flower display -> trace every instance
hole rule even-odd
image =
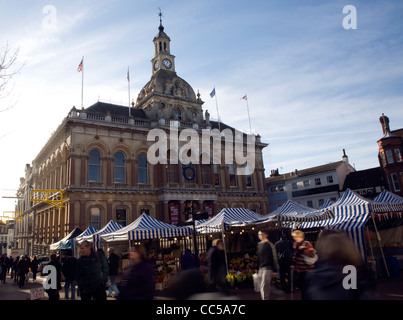
[[[229,265],[229,272],[227,276],[226,275],[226,279],[232,286],[241,287],[251,287],[253,284],[253,274],[257,273],[258,266],[257,263],[257,256],[251,257],[246,256],[246,257],[235,258],[230,260]]]

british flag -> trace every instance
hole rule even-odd
[[[82,72],[83,68],[83,59],[82,59],[77,69],[78,72]]]

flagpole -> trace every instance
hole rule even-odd
[[[214,88],[214,94],[215,98],[216,106],[218,121],[219,130],[221,131],[220,122],[220,118],[218,108],[217,95],[215,89],[215,85]]]
[[[84,109],[83,106],[83,89],[84,85],[83,87],[84,79],[84,57],[83,55],[82,62],[83,62],[82,67],[82,86],[81,101],[81,105],[82,109]]]
[[[249,110],[248,101],[247,94],[245,94],[247,105],[248,118],[249,124],[249,128],[250,134],[252,134],[251,125],[250,115]]]
[[[129,104],[128,102],[129,112],[129,118],[131,114],[130,103],[130,79],[129,70],[129,66],[128,68],[127,78],[128,80],[128,97],[129,101],[128,99]]]

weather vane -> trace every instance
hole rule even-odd
[[[163,14],[160,7],[158,7],[159,12],[158,15],[160,18],[160,24],[162,24],[162,20]]]

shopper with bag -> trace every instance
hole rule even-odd
[[[299,230],[295,230],[291,233],[294,240],[293,246],[294,252],[293,258],[294,266],[294,270],[297,272],[299,288],[301,289],[301,296],[304,301],[306,299],[305,294],[307,285],[306,282],[306,274],[313,269],[316,262],[318,258],[316,254],[315,250],[313,246],[309,241],[305,240],[305,236],[303,232]]]
[[[255,283],[260,283],[260,291],[262,300],[269,300],[271,292],[278,296],[282,296],[282,293],[273,286],[271,287],[272,277],[277,275],[276,273],[278,269],[278,262],[276,250],[273,244],[269,240],[268,231],[264,230],[258,231],[258,236],[260,241],[257,246],[258,265],[259,267],[258,274],[254,278]]]

